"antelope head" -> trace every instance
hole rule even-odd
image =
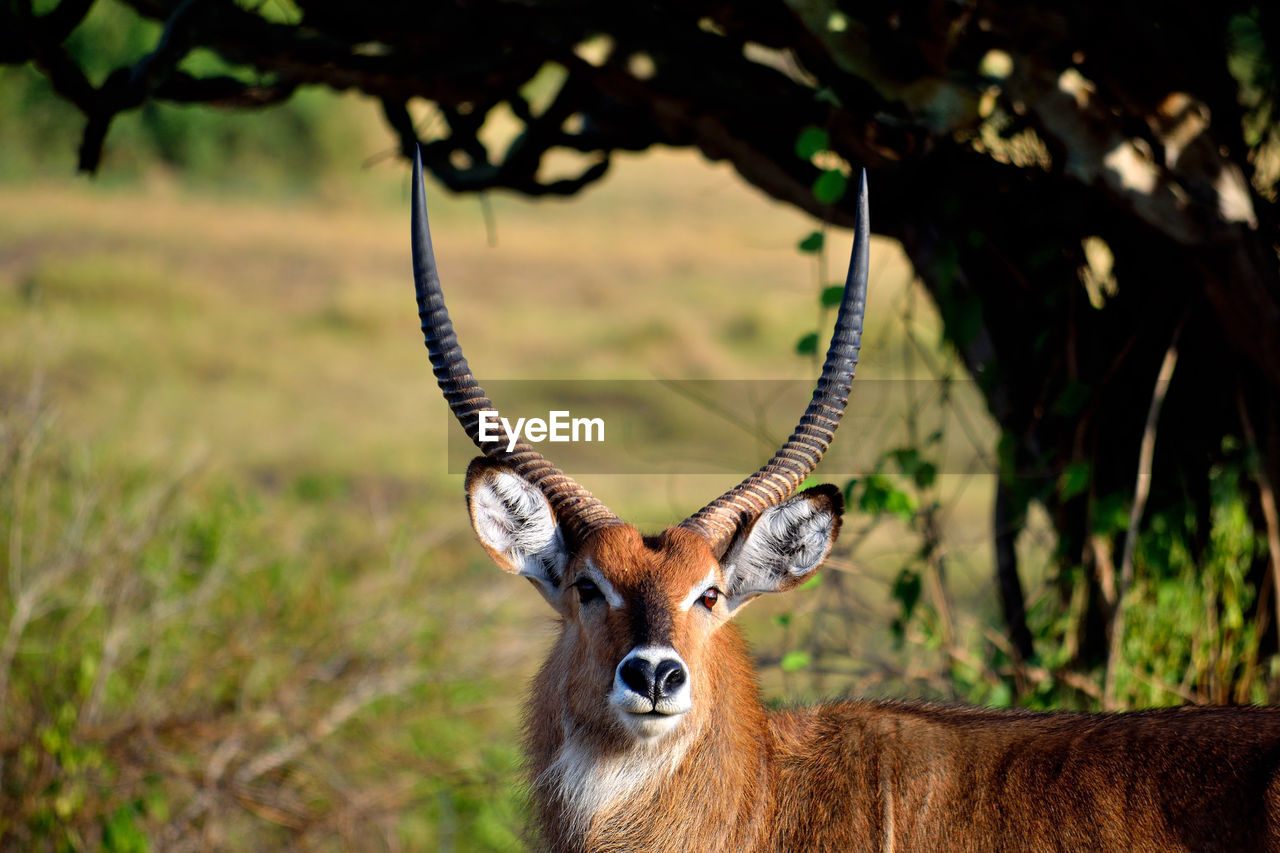
[[[479,440],[479,413],[495,409],[468,368],[446,311],[430,238],[420,158],[415,162],[412,207],[413,261],[419,313],[434,373],[455,416],[485,455],[471,462],[466,478],[467,504],[477,539],[504,571],[527,578],[562,618],[562,634],[540,676],[557,685],[569,721],[555,724],[590,731],[616,744],[650,743],[711,712],[704,698],[723,680],[716,636],[744,605],[761,594],[785,591],[802,583],[824,561],[838,533],[844,502],[835,486],[819,486],[794,494],[828,449],[846,406],[859,351],[868,273],[868,209],[865,174],[860,185],[853,254],[835,330],[813,397],[791,437],[761,469],[687,519],[657,536],[643,536],[527,444]]]

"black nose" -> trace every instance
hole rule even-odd
[[[633,656],[622,664],[619,674],[623,683],[633,691],[648,698],[655,703],[674,694],[686,682],[686,674],[683,664],[678,660],[669,658],[659,661],[656,666],[649,661],[639,656]]]

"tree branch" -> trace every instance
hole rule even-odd
[[[1031,660],[1035,654],[1033,641],[1026,621],[1025,598],[1018,570],[1016,541],[1024,522],[1023,513],[1014,509],[1012,489],[1001,477],[997,483],[993,514],[993,532],[996,562],[996,576],[1008,635],[1019,658],[1023,661]]]
[[[1162,363],[1152,392],[1139,453],[1133,497],[1120,567],[1116,581],[1116,605],[1110,622],[1110,642],[1104,681],[1103,710],[1117,710],[1116,679],[1123,651],[1125,600],[1133,581],[1133,555],[1140,524],[1149,494],[1158,420],[1178,358],[1177,345],[1186,317],[1176,327]]]

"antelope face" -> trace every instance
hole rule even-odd
[[[639,740],[650,740],[674,731],[709,693],[717,672],[712,637],[745,604],[760,594],[787,590],[802,582],[824,560],[838,532],[843,500],[834,487],[813,488],[767,511],[732,542],[724,557],[718,560],[702,535],[676,526],[655,537],[644,537],[632,526],[618,523],[600,529],[572,554],[566,546],[565,530],[542,493],[509,467],[483,458],[473,461],[467,477],[468,505],[476,535],[502,569],[528,578],[565,620],[562,641],[569,648],[550,665],[564,667],[565,698],[575,719],[593,719]]]
[[[510,441],[503,427],[494,443],[480,441],[481,413],[496,411],[467,366],[446,309],[427,222],[421,160],[415,161],[411,233],[415,286],[422,329],[438,384],[468,435],[486,454],[469,467],[466,486],[469,511],[478,539],[503,570],[528,578],[564,620],[561,638],[548,663],[564,687],[564,708],[577,725],[595,725],[642,742],[661,737],[698,714],[717,679],[716,633],[741,607],[757,595],[793,588],[821,564],[836,536],[843,504],[836,488],[823,485],[794,495],[828,449],[846,407],[859,352],[869,264],[869,223],[865,174],[860,187],[852,257],[836,325],[816,391],[790,438],[760,470],[686,520],[657,537],[644,538],[529,445]]]
[[[717,562],[699,537],[677,530],[646,540],[633,527],[619,525],[604,530],[589,543],[562,582],[565,609],[592,665],[584,668],[581,687],[588,695],[606,699],[610,712],[636,738],[656,737],[674,728],[693,706],[696,679],[702,672],[701,653],[711,635],[727,617],[718,598],[724,582]]]

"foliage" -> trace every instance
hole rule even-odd
[[[1166,512],[1151,519],[1138,541],[1138,580],[1125,607],[1124,665],[1121,681],[1125,705],[1132,707],[1171,704],[1186,700],[1223,704],[1266,703],[1275,687],[1273,666],[1260,659],[1260,633],[1265,630],[1271,614],[1257,608],[1257,588],[1249,573],[1257,558],[1265,554],[1265,545],[1250,521],[1241,482],[1243,469],[1239,462],[1217,465],[1210,473],[1211,505],[1206,547],[1196,555],[1181,531],[1197,531],[1198,519],[1172,520]]]
[[[1208,471],[1208,512],[1201,518],[1192,499],[1154,511],[1141,529],[1129,531],[1128,496],[1120,492],[1094,498],[1093,534],[1098,547],[1135,535],[1135,584],[1110,606],[1121,609],[1115,629],[1123,633],[1115,672],[1117,709],[1186,703],[1266,703],[1280,691],[1280,656],[1261,642],[1271,620],[1267,601],[1259,602],[1257,567],[1268,560],[1266,541],[1254,531],[1246,488],[1250,457],[1228,438],[1221,460]],[[951,406],[948,378],[931,370],[944,391],[934,401],[905,411],[911,443],[885,450],[867,473],[844,484],[845,503],[870,521],[844,549],[846,559],[854,559],[876,525],[893,518],[918,546],[898,565],[888,594],[898,609],[888,626],[900,652],[908,641],[936,659],[935,669],[920,673],[918,653],[907,654],[917,673],[901,676],[925,690],[971,703],[999,707],[1098,709],[1103,693],[1104,669],[1080,664],[1080,628],[1087,614],[1088,566],[1062,558],[1030,600],[1030,655],[1018,654],[1008,633],[1015,626],[985,623],[981,613],[954,615],[946,575],[946,537],[937,519],[949,501],[936,489],[945,425],[922,438],[926,407],[944,419]],[[778,667],[787,674],[825,666],[847,652],[826,646],[815,627],[807,645],[797,645],[792,610],[776,617],[787,632]],[[1063,466],[1053,491],[1059,501],[1088,497],[1095,478],[1090,462],[1077,460]],[[1065,416],[1077,416],[1088,403],[1090,391],[1079,382],[1069,384],[1054,405]],[[796,155],[806,160],[821,155],[829,141],[824,131],[810,127],[796,141]],[[817,280],[825,281],[825,229],[811,233],[796,248],[815,257]],[[999,450],[999,468],[985,474],[1015,485],[1022,474],[1011,459],[1007,432]],[[828,309],[839,304],[842,286],[821,287],[819,330]],[[795,347],[798,355],[817,357],[818,331],[807,333]],[[944,365],[955,362],[949,345],[941,341],[938,355]],[[1273,594],[1273,574],[1261,581],[1267,598]],[[910,317],[902,320],[910,339]],[[971,627],[957,631],[956,621]]]
[[[925,457],[939,452],[940,433],[932,433],[920,445],[887,449],[870,472],[845,483],[845,499],[864,525],[841,550],[842,572],[853,571],[873,527],[892,522],[915,544],[900,563],[888,594],[898,609],[887,624],[900,652],[902,676],[925,694],[995,707],[1015,705],[1036,709],[1099,709],[1104,671],[1099,667],[1080,667],[1077,651],[1083,610],[1082,564],[1062,565],[1047,574],[1030,596],[1028,621],[1036,653],[1026,660],[1014,653],[994,613],[954,607],[946,576],[947,536],[935,522],[956,503],[937,490],[937,467]],[[1268,559],[1267,546],[1249,516],[1246,457],[1230,453],[1209,472],[1211,510],[1202,523],[1191,501],[1153,514],[1138,532],[1134,585],[1123,601],[1123,654],[1117,674],[1119,709],[1182,704],[1260,704],[1273,701],[1280,684],[1280,658],[1261,642],[1272,621],[1271,578],[1254,570]],[[832,664],[849,652],[826,645],[818,632],[807,646],[791,634],[780,657],[782,671],[794,674],[811,667],[830,673]],[[1128,502],[1121,496],[1098,503],[1115,508],[1095,521],[1100,535],[1125,534]],[[950,404],[943,399],[932,404],[944,409]],[[789,610],[784,619],[789,628],[794,616]]]
[[[224,191],[298,190],[314,187],[317,181],[331,175],[339,164],[357,162],[364,157],[366,117],[353,102],[318,87],[303,87],[287,102],[246,113],[229,113],[196,106],[151,100],[114,123],[104,178],[114,183],[139,179],[158,168],[180,175],[187,182]],[[85,121],[73,106],[57,97],[49,80],[29,66],[0,67],[0,112],[23,120],[0,123],[0,178],[11,181],[67,173],[76,153],[74,145]],[[99,85],[118,64],[132,62],[147,53],[159,35],[159,27],[112,0],[96,3],[82,24],[69,37],[65,45],[68,55]],[[210,50],[194,50],[183,63],[193,73],[210,76],[229,72],[229,66]]]
[[[111,471],[65,444],[52,413],[35,398],[0,418],[0,573],[8,579],[0,599],[6,630],[0,653],[0,750],[0,840],[25,849],[147,850],[220,837],[235,847],[273,846],[314,833],[324,837],[369,809],[325,772],[326,752],[353,753],[349,740],[358,740],[371,761],[344,760],[344,776],[399,819],[394,831],[415,838],[423,826],[465,826],[483,849],[509,849],[521,820],[516,790],[502,779],[516,762],[514,747],[487,746],[466,723],[447,725],[430,709],[476,702],[488,690],[463,681],[432,686],[430,654],[406,656],[365,637],[359,622],[322,615],[339,600],[363,592],[346,563],[370,560],[353,528],[318,563],[307,551],[336,530],[332,510],[316,512],[314,503],[252,493],[190,473],[175,479],[155,470]],[[477,767],[441,774],[461,749],[475,750]],[[393,774],[377,756],[383,749],[398,755]],[[291,547],[282,533],[298,523],[301,538]],[[310,632],[317,621],[336,633],[328,637]]]

